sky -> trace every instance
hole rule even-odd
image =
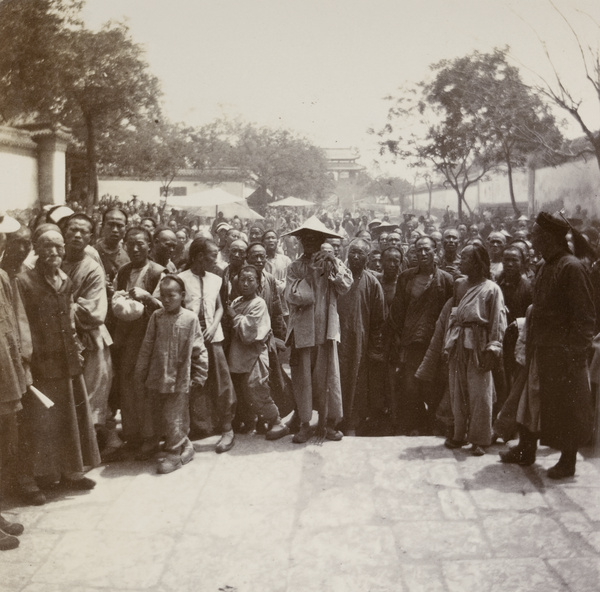
[[[238,117],[257,124],[292,129],[323,148],[353,146],[361,150],[361,161],[372,173],[398,174],[398,167],[379,159],[376,139],[366,131],[384,125],[388,107],[385,98],[406,82],[419,82],[428,76],[430,63],[510,45],[510,55],[528,83],[539,82],[538,74],[550,80],[553,75],[540,40],[545,41],[557,69],[582,102],[583,113],[600,128],[600,104],[587,87],[578,48],[569,29],[548,0],[87,0],[84,10],[85,23],[95,29],[108,20],[126,20],[134,40],[144,46],[149,67],[162,83],[164,111],[171,120],[200,126],[221,116]],[[596,0],[553,0],[574,26],[583,39],[597,47],[600,39],[600,2]],[[571,123],[567,130],[568,136],[582,135]],[[372,163],[379,160],[379,169]]]

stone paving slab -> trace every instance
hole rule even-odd
[[[542,447],[537,465],[525,468],[499,463],[496,445],[483,457],[471,457],[466,450],[447,451],[438,437],[347,438],[338,443],[294,445],[290,438],[270,443],[257,435],[238,436],[235,447],[225,455],[214,454],[215,437],[195,443],[197,453],[192,463],[169,475],[155,475],[153,464],[131,461],[102,466],[88,474],[98,482],[92,492],[51,491],[45,507],[9,506],[3,514],[26,526],[19,549],[0,554],[0,592],[92,592],[96,591],[163,592],[439,592],[595,592],[600,589],[600,460],[580,457],[575,478],[553,483],[544,472],[558,460],[558,453]]]

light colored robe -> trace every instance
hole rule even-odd
[[[101,425],[106,423],[108,407],[108,398],[112,382],[113,372],[110,350],[113,341],[104,324],[108,308],[105,273],[100,264],[86,255],[81,261],[63,261],[62,268],[72,281],[76,330],[84,349],[82,353],[84,358],[83,375],[87,390],[94,423]]]
[[[452,310],[445,341],[445,350],[449,355],[449,386],[451,406],[454,418],[454,441],[467,441],[480,446],[490,445],[492,438],[492,409],[495,398],[494,383],[491,370],[482,370],[480,362],[483,352],[490,351],[497,355],[502,351],[502,341],[506,327],[506,313],[501,289],[490,279],[468,289],[456,308]]]

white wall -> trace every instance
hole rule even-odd
[[[163,199],[160,194],[161,182],[119,178],[99,178],[99,193],[100,197],[107,194],[113,197],[118,197],[123,201],[129,201],[135,194],[140,200],[151,203],[158,203]],[[187,187],[187,195],[200,192],[212,188],[208,185],[197,181],[180,181],[176,179],[171,183],[170,188],[177,187]],[[243,197],[244,184],[239,182],[224,182],[217,186],[230,193],[237,196]]]
[[[38,163],[35,143],[30,139],[29,134],[8,128],[0,128],[0,209],[9,210],[33,208],[38,198]]]
[[[532,171],[534,180],[533,187],[533,194],[529,196],[529,170],[517,170],[512,174],[516,201],[525,204],[531,196],[533,209],[530,214],[537,213],[546,206],[553,207],[561,200],[568,214],[573,214],[577,205],[588,210],[588,215],[600,218],[600,168],[595,158],[589,158],[587,162],[582,160],[568,163],[555,167],[547,167]],[[510,203],[510,198],[507,175],[502,173],[494,173],[467,190],[466,197],[470,207],[475,210],[481,206],[491,206]],[[432,209],[445,209],[448,205],[452,211],[457,211],[457,196],[453,188],[434,189],[432,200]],[[414,209],[418,211],[427,211],[429,197],[426,188],[420,188],[415,197]],[[411,199],[408,195],[409,210]]]

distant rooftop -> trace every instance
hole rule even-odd
[[[323,149],[325,153],[327,160],[332,161],[352,161],[356,160],[360,157],[360,153],[357,148],[349,147],[344,148],[325,148]]]

